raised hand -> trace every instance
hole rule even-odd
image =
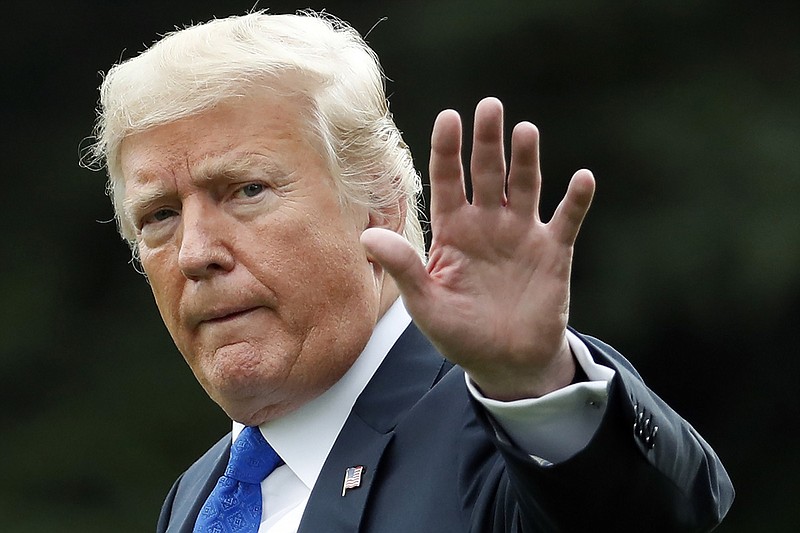
[[[573,245],[594,193],[594,178],[589,170],[576,171],[561,202],[549,223],[543,223],[539,216],[540,178],[537,128],[524,121],[513,130],[511,162],[507,173],[504,149],[502,104],[496,98],[485,98],[476,107],[471,172],[473,192],[472,204],[466,200],[461,152],[461,119],[454,110],[442,111],[434,124],[430,165],[432,242],[427,266],[422,264],[410,245],[396,233],[376,228],[365,231],[361,239],[369,254],[395,279],[406,305],[416,324],[447,358],[463,367],[486,396],[502,400],[540,396],[569,384],[575,372],[574,361],[566,340]]]

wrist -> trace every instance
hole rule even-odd
[[[582,368],[577,362],[565,338],[557,356],[550,358],[546,365],[527,365],[520,367],[494,367],[483,372],[470,369],[465,369],[475,385],[486,398],[501,401],[511,401],[526,399],[538,398],[574,383],[589,380]]]

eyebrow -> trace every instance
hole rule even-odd
[[[290,174],[271,158],[259,153],[244,153],[219,157],[210,156],[198,162],[190,171],[191,179],[199,182],[210,181],[221,177],[232,179],[247,177],[259,173],[272,177],[286,176]],[[169,191],[164,187],[158,179],[150,180],[151,173],[144,171],[134,173],[134,177],[150,181],[135,187],[135,196],[124,198],[122,204],[124,212],[133,225],[137,227],[136,218],[138,214],[149,209],[149,207],[169,195]]]
[[[166,196],[165,188],[159,183],[149,183],[135,188],[136,192],[134,197],[126,195],[122,202],[123,211],[127,219],[134,227],[138,229],[137,215],[147,210],[151,206]]]
[[[230,157],[209,157],[202,160],[191,169],[191,174],[194,179],[200,180],[211,180],[217,177],[243,177],[251,174],[255,171],[273,176],[287,175],[286,171],[272,159],[262,154],[251,152],[246,152]]]

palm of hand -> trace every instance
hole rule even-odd
[[[464,193],[464,173],[461,162],[461,124],[457,113],[445,110],[437,119],[432,137],[431,170],[431,213],[433,238],[427,268],[407,254],[414,253],[399,240],[383,234],[365,232],[364,245],[395,279],[408,309],[418,326],[447,358],[465,368],[486,395],[502,400],[538,396],[564,386],[573,378],[574,364],[566,340],[569,299],[569,285],[573,244],[594,192],[594,179],[587,170],[574,174],[567,193],[549,223],[541,223],[538,212],[540,180],[538,158],[538,131],[529,123],[518,124],[513,133],[510,171],[506,174],[502,132],[502,106],[496,99],[485,99],[477,107],[471,169],[473,200],[469,204]]]

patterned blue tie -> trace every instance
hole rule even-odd
[[[257,533],[260,524],[262,511],[262,500],[260,484],[282,461],[276,453],[265,440],[258,428],[249,426],[244,428],[232,446],[229,461],[225,472],[207,499],[195,523],[194,533]]]

